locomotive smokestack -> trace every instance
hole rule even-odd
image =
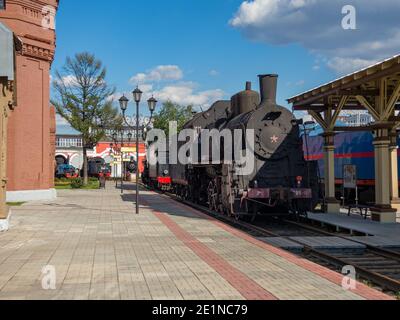
[[[273,74],[268,74],[266,75],[259,75],[260,83],[261,105],[267,104],[271,104],[276,105],[277,86],[278,76],[279,75]]]
[[[250,91],[252,88],[252,83],[249,81],[246,82],[245,90]]]

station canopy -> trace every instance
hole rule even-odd
[[[397,112],[400,108],[398,101],[400,96],[400,54],[393,57],[375,64],[363,69],[347,75],[330,82],[290,98],[287,101],[292,104],[294,111],[306,111],[316,119],[325,129],[335,131],[334,126],[341,111],[348,110],[367,110],[374,120],[374,123],[360,128],[373,130],[382,125],[389,127],[396,128],[400,126],[400,118],[396,116]],[[329,119],[325,118],[328,110],[329,111]],[[348,128],[350,129],[357,130],[357,128]]]

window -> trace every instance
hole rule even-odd
[[[0,0],[0,10],[5,10],[6,6],[6,3],[5,2],[6,0]]]

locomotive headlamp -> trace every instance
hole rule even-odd
[[[169,171],[168,170],[164,170],[164,174],[166,177],[169,173]]]
[[[121,110],[124,112],[127,110],[128,105],[129,101],[125,96],[124,94],[119,100]]]

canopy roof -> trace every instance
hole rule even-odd
[[[400,78],[400,55],[395,56],[363,69],[347,75],[290,98],[286,101],[293,105],[294,110],[310,110],[320,112],[325,110],[328,104],[334,109],[338,107],[343,96],[349,96],[342,110],[365,110],[365,107],[358,101],[357,96],[366,97],[367,100],[380,96],[380,81],[383,80],[387,81],[387,91],[386,93],[389,97],[395,90]],[[396,102],[396,109],[399,109],[399,105]]]

